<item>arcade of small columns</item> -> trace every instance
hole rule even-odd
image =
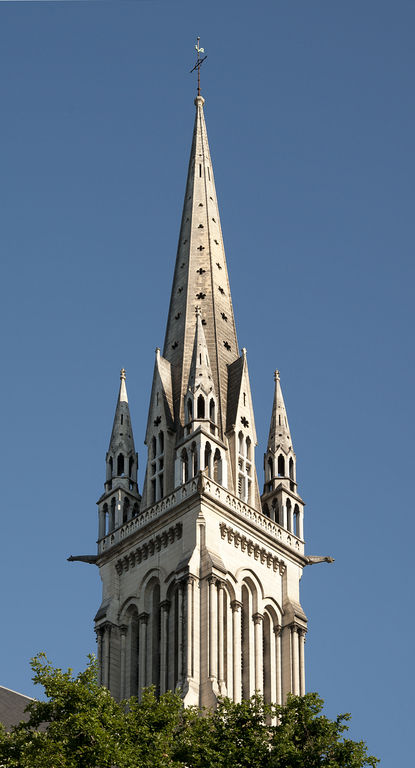
[[[167,590],[166,599],[160,600],[160,582],[153,575],[144,590],[144,610],[139,611],[141,601],[133,598],[127,602],[119,627],[107,621],[98,628],[98,654],[101,684],[110,688],[111,672],[113,665],[120,670],[120,699],[139,694],[144,686],[155,685],[157,693],[186,687],[186,682],[202,685],[208,679],[216,695],[227,695],[235,701],[248,698],[256,691],[262,693],[266,702],[283,703],[289,691],[302,696],[305,692],[304,647],[306,629],[295,623],[282,627],[279,609],[262,599],[260,611],[257,587],[250,577],[244,579],[240,587],[240,600],[232,598],[233,590],[227,582],[215,575],[199,582],[193,575],[176,582]],[[116,652],[119,658],[110,658]]]

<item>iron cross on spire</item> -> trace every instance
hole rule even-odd
[[[204,48],[199,47],[200,38],[198,35],[197,40],[195,47],[197,54],[197,61],[195,65],[190,72],[197,70],[198,78],[198,88],[197,95],[200,96],[200,68],[202,63],[207,59],[207,54],[201,58],[201,54],[204,54]]]

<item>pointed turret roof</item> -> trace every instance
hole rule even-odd
[[[274,453],[281,447],[287,452],[292,447],[292,442],[288,422],[286,409],[283,397],[280,380],[280,374],[277,369],[274,374],[275,386],[274,398],[267,449]]]
[[[135,454],[135,448],[129,408],[127,391],[126,386],[126,373],[124,368],[120,373],[120,385],[113,425],[109,446],[108,453],[115,453],[120,451],[127,455]]]
[[[197,388],[201,386],[206,394],[210,393],[214,388],[211,366],[210,367],[209,353],[201,317],[201,309],[198,305],[196,308],[196,326],[195,330],[193,352],[189,375],[188,385],[188,389],[194,393]]]
[[[203,109],[204,98],[198,95],[195,100],[196,112],[181,225],[163,355],[172,365],[173,392],[175,421],[179,431],[183,421],[183,401],[188,383],[194,343],[194,315],[197,304],[201,306],[201,316],[216,395],[218,400],[219,427],[222,437],[226,427],[226,406],[228,379],[228,365],[235,361],[239,355],[232,303],[217,200]]]

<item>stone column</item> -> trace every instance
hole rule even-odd
[[[209,586],[209,679],[217,678],[217,592],[216,579],[212,577],[208,580]]]
[[[185,586],[186,590],[186,636],[186,674],[187,678],[193,677],[193,592],[194,578],[189,577]]]
[[[218,582],[218,673],[219,685],[223,687],[224,681],[224,613],[225,603],[224,599],[225,595],[224,586],[222,582]]]
[[[126,643],[127,625],[121,625],[120,628],[120,699],[126,699],[126,693],[125,686],[126,678]]]
[[[299,654],[298,633],[296,625],[292,625],[291,630],[292,656],[292,693],[299,696]]]
[[[184,670],[183,667],[183,653],[184,649],[183,632],[183,601],[184,584],[180,581],[178,584],[178,613],[177,617],[178,627],[177,626],[178,631],[177,635],[178,639],[178,675],[177,686],[182,687],[183,683]]]
[[[233,657],[233,698],[235,702],[240,702],[242,694],[241,687],[242,687],[241,674],[241,665],[242,661],[241,656],[241,615],[242,603],[234,599],[231,604],[232,611]]]
[[[162,694],[166,692],[167,688],[167,681],[168,637],[169,610],[170,606],[170,601],[166,600],[160,603],[160,620],[161,624],[160,631],[160,693]]]
[[[255,690],[263,694],[263,628],[262,624],[263,620],[263,615],[259,613],[255,613],[252,618],[254,623],[254,642],[255,664]]]
[[[300,508],[298,516],[298,537],[302,540],[304,540],[304,512],[303,508]]]
[[[282,683],[281,676],[282,678],[281,661],[281,627],[278,625],[274,625],[273,630],[275,641],[275,701],[278,705],[282,705]]]
[[[103,631],[101,627],[95,630],[96,634],[97,644],[98,673],[98,681],[99,685],[103,685],[103,653],[102,649],[103,643]]]
[[[144,612],[139,615],[139,676],[138,695],[141,700],[141,691],[147,684],[146,674],[148,650],[147,645],[147,627],[149,619],[149,613]]]
[[[109,688],[110,662],[110,645],[111,625],[107,622],[103,627],[103,683],[104,687]]]
[[[304,655],[305,647],[305,639],[306,631],[302,628],[299,632],[299,651],[300,673],[300,696],[305,696],[305,653]]]

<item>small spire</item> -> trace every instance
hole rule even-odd
[[[292,445],[286,410],[280,382],[280,373],[278,369],[274,373],[275,389],[268,443],[268,450],[275,453],[280,446],[287,451]]]
[[[128,403],[128,399],[126,387],[126,372],[124,368],[122,368],[120,372],[120,381],[119,402],[124,402]]]
[[[208,350],[203,325],[201,307],[195,306],[196,323],[192,359],[189,372],[188,389],[195,392],[197,388],[202,387],[207,393],[213,390],[213,382]]]

